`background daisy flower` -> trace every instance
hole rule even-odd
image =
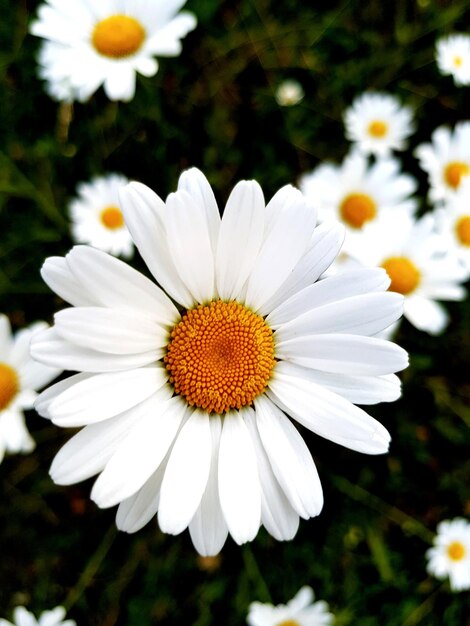
[[[394,344],[372,337],[401,316],[403,297],[386,291],[389,281],[383,270],[364,270],[317,282],[339,251],[343,237],[340,225],[317,227],[315,212],[297,189],[284,186],[266,206],[261,188],[254,180],[237,183],[229,198],[222,219],[209,183],[200,171],[193,169],[181,175],[177,192],[169,195],[166,203],[144,185],[133,183],[121,192],[122,206],[130,232],[144,260],[161,288],[117,259],[90,247],[75,247],[66,257],[47,260],[41,273],[50,287],[73,306],[56,314],[54,327],[37,338],[32,348],[35,359],[81,372],[43,392],[35,405],[39,413],[61,426],[85,426],[58,454],[50,471],[58,484],[70,484],[98,474],[91,497],[102,508],[118,505],[117,526],[131,533],[143,527],[157,512],[161,531],[176,535],[188,527],[197,550],[205,556],[219,552],[229,533],[239,545],[255,538],[261,523],[279,541],[293,538],[301,518],[319,515],[323,501],[322,489],[311,454],[289,417],[325,438],[367,455],[387,452],[390,436],[382,425],[352,403],[370,404],[394,400],[400,395],[399,379],[392,373],[407,366],[407,353]]]
[[[314,602],[314,592],[310,587],[304,586],[299,591],[294,598],[285,605],[280,605],[274,606],[269,603],[254,602],[250,604],[247,620],[248,626],[328,626],[334,623],[334,615],[329,612],[328,604],[324,601],[320,601]]]
[[[82,183],[77,187],[78,197],[71,201],[69,209],[72,237],[78,243],[86,243],[117,256],[128,258],[132,256],[134,249],[133,241],[125,223],[123,214],[120,207],[119,190],[125,186],[129,181],[124,177],[115,173],[93,179],[90,183]]]
[[[453,34],[439,39],[436,44],[436,61],[439,69],[442,74],[452,76],[456,85],[470,85],[470,35],[466,34]]]
[[[37,395],[36,391],[46,385],[60,373],[59,369],[48,367],[38,363],[31,358],[29,352],[29,346],[32,336],[48,327],[45,322],[38,322],[20,331],[13,337],[11,331],[9,320],[5,315],[0,315],[0,463],[6,453],[29,453],[34,449],[35,444],[26,427],[23,410],[32,408]]]
[[[437,527],[437,533],[434,540],[434,547],[430,548],[426,553],[428,573],[440,579],[449,578],[450,586],[453,591],[458,591],[470,589],[470,523],[461,517],[441,522]]]
[[[347,139],[355,143],[356,147],[366,154],[373,154],[379,156],[388,156],[392,150],[404,150],[407,144],[406,140],[412,133],[414,129],[413,122],[413,113],[410,108],[402,105],[397,97],[389,94],[383,93],[366,92],[357,97],[349,108],[345,111],[344,118]]]
[[[64,619],[66,612],[63,607],[59,606],[49,611],[45,611],[40,615],[39,620],[35,618],[33,613],[29,612],[25,607],[19,606],[13,611],[13,623],[4,619],[0,619],[0,626],[76,626],[76,621],[68,619],[64,621]]]
[[[461,261],[470,273],[470,178],[467,178],[457,191],[445,204],[446,205],[436,211],[436,220],[440,234],[444,237],[449,247],[454,247]]]
[[[123,2],[119,0],[110,0],[106,2],[90,3],[85,0],[47,0],[39,7],[38,16],[29,29],[32,34],[54,43],[47,51],[40,54],[41,74],[52,84],[67,82],[70,86],[76,100],[85,101],[102,85],[109,99],[128,101],[134,97],[136,72],[146,76],[154,76],[159,66],[154,56],[178,56],[181,52],[181,39],[196,26],[196,17],[190,12],[178,12],[186,0],[164,0]],[[61,93],[54,89],[57,98]]]

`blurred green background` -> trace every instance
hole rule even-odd
[[[62,106],[49,99],[36,75],[36,56],[40,41],[26,33],[39,1],[0,0],[0,311],[8,314],[15,329],[38,319],[48,319],[64,304],[41,282],[39,269],[46,256],[64,254],[71,246],[66,209],[78,183],[101,173],[118,172],[147,184],[164,197],[175,188],[179,173],[190,165],[201,167],[211,182],[222,206],[236,180],[256,177],[267,197],[325,159],[341,160],[348,149],[341,116],[354,97],[367,89],[391,91],[416,110],[417,129],[408,151],[401,156],[404,168],[419,179],[421,211],[426,211],[426,179],[412,155],[413,147],[428,139],[434,127],[462,120],[469,108],[468,91],[439,74],[433,58],[436,37],[469,28],[469,2],[421,0],[300,2],[296,0],[189,0],[186,8],[197,14],[198,28],[183,41],[183,55],[162,61],[155,78],[139,78],[135,100],[127,104],[110,103],[100,90],[86,105]],[[29,412],[26,419],[38,446],[33,455],[8,457],[0,467],[0,617],[10,617],[13,606],[24,604],[37,613],[64,602],[79,626],[148,626],[153,625],[232,626],[244,624],[250,601],[287,602],[304,583],[313,586],[318,598],[328,601],[339,626],[461,626],[470,623],[470,593],[451,594],[448,585],[427,577],[424,556],[439,520],[470,515],[469,408],[469,302],[449,305],[452,322],[443,337],[433,338],[403,323],[397,341],[411,352],[411,367],[403,374],[404,392],[400,402],[374,407],[371,412],[393,433],[390,455],[379,457],[362,456],[303,431],[318,467],[325,493],[325,508],[319,518],[302,523],[293,542],[277,543],[263,529],[252,544],[239,548],[229,539],[219,559],[199,559],[186,532],[178,537],[162,536],[154,520],[135,535],[118,534],[114,527],[114,510],[101,511],[88,498],[92,481],[69,488],[55,487],[47,473],[53,456],[70,435]],[[280,107],[273,96],[277,85],[287,77],[299,80],[305,91],[305,99],[295,107]],[[137,256],[131,264],[144,269]]]

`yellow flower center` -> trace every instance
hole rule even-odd
[[[10,366],[5,363],[0,363],[0,411],[3,411],[11,402],[19,390],[19,383],[16,371]]]
[[[454,561],[459,561],[463,559],[466,553],[465,547],[461,542],[455,541],[448,546],[447,551],[449,558]]]
[[[407,257],[391,257],[382,264],[382,266],[386,271],[391,280],[389,291],[393,291],[405,295],[407,295],[414,291],[420,282],[420,272],[412,262]]]
[[[92,43],[97,52],[105,56],[113,58],[121,58],[129,56],[137,52],[144,42],[146,35],[145,29],[135,18],[126,15],[118,14],[104,19],[96,24],[92,36]]]
[[[100,217],[101,221],[105,227],[111,230],[115,230],[120,228],[124,226],[124,220],[123,215],[121,211],[118,207],[114,206],[108,206],[101,211]]]
[[[458,68],[459,67],[461,66],[463,61],[461,56],[455,56],[454,59],[454,66]]]
[[[466,246],[470,246],[470,215],[467,215],[460,218],[457,222],[455,227],[456,231],[457,237],[460,243]]]
[[[354,193],[347,196],[342,202],[340,206],[340,214],[343,221],[353,228],[360,229],[367,222],[375,218],[376,214],[376,205],[373,199],[368,195],[360,193]]]
[[[164,361],[170,373],[170,380],[176,392],[184,397],[189,405],[200,407],[208,412],[223,413],[231,409],[250,405],[256,397],[264,391],[275,365],[274,352],[274,341],[272,331],[262,318],[237,302],[225,302],[218,300],[189,310],[174,328]]]
[[[289,619],[279,623],[275,626],[300,626],[299,622],[298,621]]]
[[[370,123],[368,127],[368,131],[371,136],[375,138],[383,138],[387,134],[388,130],[388,124],[381,120],[375,120]]]
[[[457,189],[460,185],[462,178],[470,174],[470,167],[468,163],[457,161],[455,161],[448,164],[445,168],[444,173],[444,177],[447,184],[454,189]]]

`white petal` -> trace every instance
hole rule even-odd
[[[88,293],[85,288],[76,278],[70,269],[65,258],[59,257],[49,257],[44,263],[41,269],[41,276],[48,286],[58,295],[64,300],[74,306],[92,306],[97,304],[96,300]]]
[[[105,81],[103,86],[106,94],[109,99],[114,101],[119,100],[126,102],[130,101],[134,97],[136,80],[135,71],[130,63],[115,62],[117,63],[108,63]]]
[[[0,314],[0,352],[1,358],[5,358],[10,352],[12,345],[12,339],[11,328],[9,320],[7,316],[3,314]]]
[[[15,608],[13,615],[16,626],[37,626],[37,623],[33,615],[23,607],[20,606]]]
[[[313,603],[314,597],[313,590],[307,586],[303,586],[297,593],[287,604],[290,610],[297,612],[307,608]]]
[[[405,306],[404,315],[417,329],[425,331],[433,335],[437,335],[443,332],[448,323],[448,315],[443,306],[433,300],[418,296],[411,296],[405,300]]]
[[[37,396],[34,406],[35,409],[41,417],[50,418],[48,408],[53,399],[59,395],[64,391],[77,383],[90,377],[90,374],[85,374],[81,373],[68,377],[67,379],[60,381],[49,387]]]

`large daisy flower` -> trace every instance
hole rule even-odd
[[[385,268],[391,280],[389,289],[405,296],[404,317],[418,329],[433,334],[441,334],[448,322],[448,316],[444,308],[438,301],[463,300],[467,294],[461,283],[468,278],[468,272],[459,261],[455,247],[447,247],[442,237],[437,234],[434,216],[429,214],[417,221],[411,217],[404,214],[385,216],[364,230],[361,242],[357,241],[350,251],[351,258],[366,266]],[[345,267],[352,267],[347,263]]]
[[[438,202],[450,198],[460,186],[470,175],[470,122],[461,122],[456,125],[453,133],[448,127],[440,127],[433,132],[431,142],[417,147],[416,154],[422,168],[428,175],[430,186],[430,191],[429,195],[432,202]]]
[[[66,613],[65,609],[63,607],[59,606],[49,611],[44,611],[37,621],[33,614],[24,607],[20,606],[13,611],[13,623],[4,619],[0,619],[0,626],[76,626],[76,622],[73,620],[64,620]]]
[[[86,243],[105,251],[115,256],[122,256],[129,259],[132,255],[134,250],[133,241],[124,220],[123,214],[120,207],[119,190],[128,184],[128,180],[123,176],[115,174],[111,174],[96,178],[88,183],[83,183],[78,186],[78,197],[71,201],[69,208],[72,236],[76,243]]]
[[[155,56],[178,56],[181,52],[181,39],[196,26],[196,17],[190,12],[177,13],[187,0],[109,0],[94,3],[86,0],[47,0],[39,9],[38,18],[31,24],[30,33],[45,39],[47,48],[39,54],[40,75],[48,80],[48,91],[57,99],[69,100],[71,95],[79,101],[86,101],[102,84],[107,96],[112,100],[130,101],[134,96],[136,72],[149,77],[157,73],[158,65]]]
[[[47,384],[58,375],[59,370],[39,364],[30,357],[29,346],[32,336],[48,327],[45,322],[38,322],[20,331],[13,338],[9,321],[5,315],[0,315],[0,463],[6,453],[29,453],[34,449],[35,443],[28,431],[25,422],[23,410],[32,408],[37,395],[36,391]]]
[[[449,247],[455,247],[461,261],[470,273],[470,177],[460,187],[456,193],[448,200],[444,207],[436,210],[436,219],[438,226],[440,232],[446,240]]]
[[[252,602],[250,606],[247,621],[248,626],[328,626],[334,623],[334,615],[329,612],[328,604],[324,601],[320,601],[314,602],[314,592],[310,587],[306,586],[301,588],[294,598],[285,605],[280,605],[274,606],[269,603]]]
[[[452,76],[456,85],[470,85],[470,35],[466,34],[452,34],[438,40],[436,44],[436,59],[439,70],[443,74]]]
[[[402,105],[397,97],[389,94],[372,92],[363,94],[356,98],[350,107],[345,111],[344,118],[346,130],[346,136],[350,141],[354,142],[359,150],[367,154],[373,154],[379,156],[389,156],[392,150],[404,150],[407,144],[406,140],[414,130],[412,121],[413,115],[411,108]]]
[[[356,151],[347,156],[342,165],[338,166],[329,163],[321,164],[312,172],[303,175],[300,180],[300,188],[310,201],[318,208],[320,221],[338,220],[343,223],[346,229],[346,236],[343,252],[348,253],[350,245],[361,241],[362,230],[366,225],[375,221],[382,215],[390,212],[397,216],[401,212],[412,214],[416,209],[416,201],[410,197],[416,188],[416,181],[410,176],[401,173],[398,161],[392,158],[380,160],[370,166],[366,156]]]
[[[205,556],[220,551],[229,531],[238,544],[254,539],[261,524],[280,541],[294,537],[300,518],[318,515],[324,499],[312,456],[290,418],[329,440],[366,454],[379,454],[387,451],[390,436],[382,425],[352,403],[369,404],[397,399],[401,387],[393,372],[406,367],[407,355],[399,346],[373,337],[402,314],[403,297],[386,291],[390,282],[382,269],[361,269],[345,276],[318,281],[339,251],[343,235],[340,225],[317,227],[315,213],[298,190],[284,186],[265,207],[262,190],[254,180],[237,183],[229,198],[221,220],[210,184],[198,169],[183,173],[177,189],[165,202],[143,184],[131,183],[121,194],[121,204],[129,230],[146,264],[161,287],[117,259],[91,247],[76,247],[64,258],[47,259],[41,273],[50,287],[73,306],[56,314],[54,327],[37,338],[32,346],[33,356],[43,363],[81,372],[45,391],[35,404],[40,414],[65,427],[86,427],[69,441],[54,460],[50,473],[57,484],[71,484],[98,474],[91,497],[101,508],[118,505],[117,526],[131,533],[142,527],[157,513],[161,531],[177,535],[188,526],[196,549]]]
[[[451,590],[456,591],[470,589],[470,523],[461,517],[441,522],[437,528],[437,534],[434,539],[434,546],[427,551],[426,556],[428,561],[427,570],[430,574],[440,579],[449,578]]]

